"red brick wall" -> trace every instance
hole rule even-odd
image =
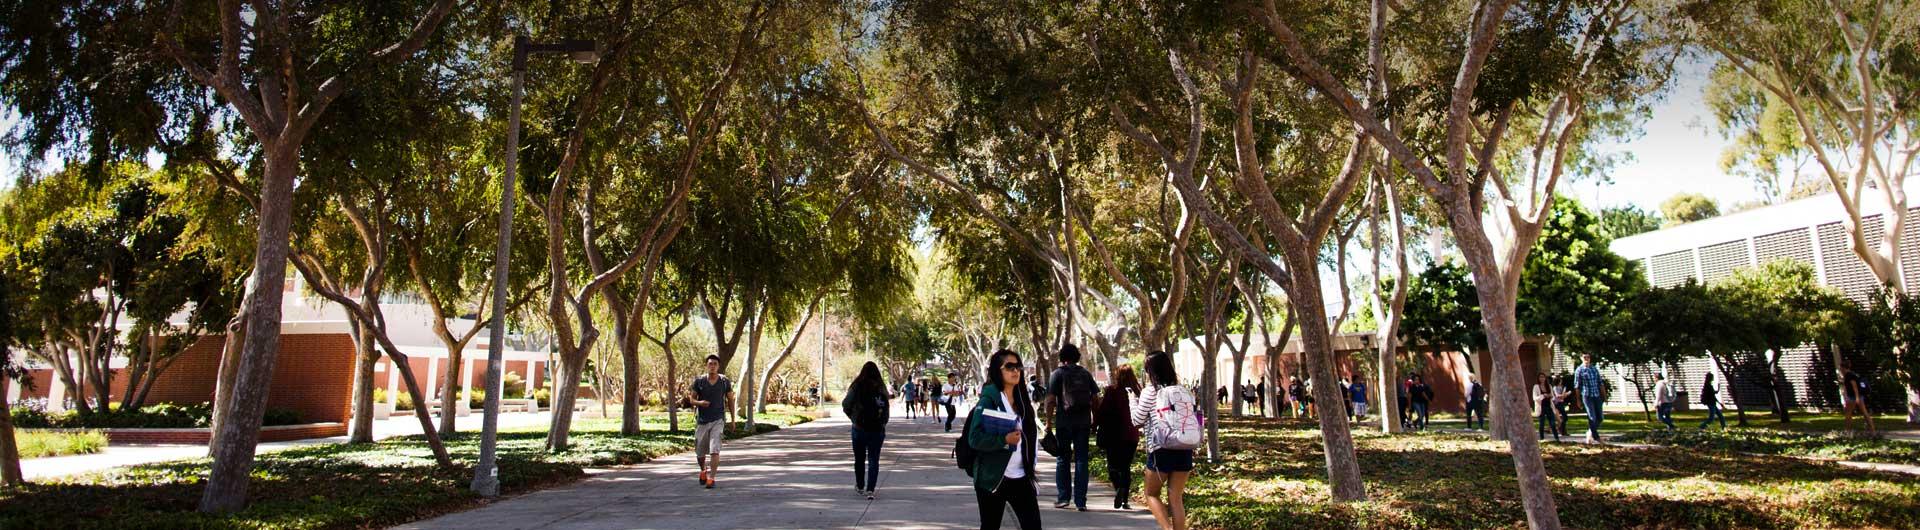
[[[107,429],[102,431],[107,435],[110,444],[171,444],[204,445],[210,440],[210,429]],[[260,433],[260,442],[271,442],[344,436],[347,430],[345,423],[321,423],[302,425],[263,427]]]
[[[354,350],[350,336],[345,334],[316,334],[312,335],[283,335],[281,342],[281,353],[277,358],[268,405],[268,409],[285,409],[295,411],[303,422],[342,422],[349,418]],[[211,401],[218,373],[218,359],[224,344],[224,336],[208,336],[181,353],[177,361],[161,375],[148,397],[147,403],[202,403]],[[47,397],[51,387],[51,370],[36,370],[31,374],[36,385],[22,397]],[[117,371],[114,377],[112,397],[117,400],[123,396],[127,382],[124,371]],[[69,388],[68,396],[79,395]]]

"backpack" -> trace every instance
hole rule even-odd
[[[1191,450],[1199,447],[1203,439],[1203,429],[1205,420],[1192,395],[1185,388],[1177,386],[1167,386],[1160,389],[1160,400],[1152,414],[1156,428],[1152,430],[1152,445],[1160,449]]]
[[[975,463],[977,456],[976,450],[968,443],[968,434],[971,429],[973,414],[971,410],[963,423],[963,429],[954,446],[953,455],[957,467],[965,471],[969,477],[973,476]]]
[[[1091,409],[1093,398],[1096,392],[1095,383],[1090,374],[1084,369],[1076,366],[1069,369],[1063,369],[1063,376],[1060,407],[1068,413],[1077,414],[1084,414]]]

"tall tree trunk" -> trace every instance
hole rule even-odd
[[[1323,406],[1316,418],[1322,432],[1323,451],[1333,498],[1340,502],[1365,501],[1367,496],[1361,477],[1349,424],[1345,416],[1328,407],[1341,402],[1335,369],[1337,361],[1333,350],[1321,291],[1318,267],[1312,249],[1286,249],[1285,258],[1295,284],[1287,290],[1290,302],[1297,312],[1308,372],[1314,381],[1311,391],[1315,401]]]
[[[227,420],[222,422],[216,436],[219,443],[210,448],[213,458],[199,507],[202,512],[223,512],[237,510],[245,506],[249,476],[277,357],[280,352],[282,303],[289,249],[293,183],[298,165],[298,139],[267,142],[264,151],[265,164],[261,191],[253,282],[246,301],[247,332],[241,350]]]
[[[246,316],[243,307],[241,312],[235,315],[229,322],[226,335],[223,339],[221,358],[216,377],[216,386],[213,398],[210,432],[209,451],[220,445],[219,436],[223,431],[221,424],[225,422],[231,408],[233,387],[238,370],[241,347],[245,340],[246,330]]]
[[[669,432],[679,432],[678,414],[680,398],[683,394],[678,391],[679,377],[677,373],[677,362],[674,356],[671,337],[669,337],[663,346],[667,365],[666,378],[666,397],[669,420]]]
[[[1511,295],[1491,255],[1466,252],[1469,264],[1473,269],[1477,291],[1490,349],[1487,354],[1492,362],[1492,398],[1501,405],[1493,411],[1504,426],[1524,425],[1530,408],[1519,357],[1522,342],[1517,326],[1515,297]],[[1514,459],[1516,474],[1522,493],[1522,501],[1531,525],[1536,528],[1559,528],[1558,517],[1543,460],[1540,454],[1537,434],[1533,429],[1513,428],[1508,433],[1507,441]],[[1486,241],[1475,216],[1474,225],[1466,228]],[[1457,234],[1468,221],[1464,218],[1452,220]],[[1490,246],[1462,245],[1477,250],[1490,250]]]
[[[20,466],[20,456],[15,437],[15,432],[10,413],[11,407],[6,396],[8,387],[19,383],[0,376],[0,490],[11,490],[19,488],[25,484],[24,476]]]
[[[441,396],[441,414],[439,418],[438,431],[444,436],[456,433],[457,400],[465,400],[466,396],[462,393],[460,383],[465,372],[464,347],[447,349],[447,364],[439,391]],[[421,396],[416,396],[416,400],[422,400]]]
[[[355,319],[351,324],[355,341],[354,363],[355,367],[352,380],[351,417],[349,427],[349,443],[370,443],[374,441],[373,428],[374,411],[373,396],[373,372],[380,355],[374,345],[375,340],[370,328]],[[414,400],[424,402],[427,397],[416,395]],[[443,401],[442,411],[444,415],[447,409]]]
[[[639,414],[642,404],[640,379],[639,348],[638,337],[630,334],[626,329],[626,324],[616,319],[615,337],[619,342],[623,370],[622,387],[623,391],[622,400],[621,434],[630,436],[639,434]]]
[[[584,367],[585,356],[577,352],[562,352],[559,361],[560,369],[554,381],[554,391],[551,399],[552,407],[548,436],[546,442],[546,450],[550,452],[562,452],[568,450],[570,428],[577,397],[578,383]]]
[[[770,379],[795,349],[818,308],[823,296],[817,296],[809,305],[796,327],[793,335],[782,348],[778,356],[774,358],[762,372],[756,387],[760,389],[762,394]],[[758,413],[765,414],[767,405],[765,397],[761,395],[756,398],[755,407]],[[823,318],[820,333],[825,334],[825,322]]]

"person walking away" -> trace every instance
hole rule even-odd
[[[1429,418],[1429,410],[1433,394],[1430,386],[1425,383],[1422,377],[1415,375],[1409,393],[1410,399],[1415,417],[1414,422],[1414,430],[1423,430],[1427,427]]]
[[[916,412],[914,409],[914,404],[919,394],[919,387],[909,378],[902,387],[901,393],[903,404],[906,410],[906,418],[910,420],[916,417]]]
[[[1672,420],[1672,414],[1677,396],[1672,386],[1666,379],[1663,374],[1656,374],[1655,397],[1657,418],[1670,430],[1676,428]]]
[[[946,384],[942,388],[942,392],[939,399],[945,410],[947,417],[945,421],[944,431],[950,433],[956,412],[957,402],[961,400],[964,391],[960,388],[960,384],[954,373],[948,372]]]
[[[1408,430],[1413,427],[1413,399],[1409,399],[1413,391],[1413,373],[1407,373],[1407,377],[1400,380],[1400,424],[1400,430]]]
[[[1179,385],[1171,357],[1163,351],[1149,352],[1144,364],[1151,386],[1132,406],[1132,424],[1145,428],[1147,443],[1146,482],[1144,491],[1149,508],[1161,530],[1186,530],[1186,510],[1184,506],[1184,489],[1193,467],[1194,451],[1202,439],[1199,414],[1192,395]],[[1159,498],[1163,485],[1167,492],[1165,501]]]
[[[1485,430],[1487,421],[1487,389],[1478,381],[1476,376],[1469,375],[1469,385],[1467,393],[1466,422],[1468,429],[1474,429],[1475,417],[1479,417],[1480,429]]]
[[[1055,468],[1057,497],[1054,507],[1064,509],[1070,504],[1086,512],[1086,493],[1089,482],[1088,472],[1089,444],[1093,405],[1098,396],[1099,389],[1091,373],[1079,365],[1081,354],[1075,345],[1067,344],[1061,347],[1056,356],[1063,363],[1050,374],[1047,397],[1043,401],[1052,419],[1050,425],[1057,438],[1063,456]]]
[[[1022,530],[1042,530],[1037,502],[1034,475],[1036,453],[1034,439],[1036,428],[1032,403],[1021,384],[1023,366],[1017,353],[1002,348],[990,357],[986,370],[987,382],[983,386],[966,430],[967,443],[976,453],[972,475],[983,530],[999,530],[1005,510],[1011,508]]]
[[[934,376],[923,380],[923,394],[921,398],[924,404],[926,415],[930,417],[936,425],[940,423],[938,402],[942,397],[943,387],[938,376]]]
[[[1353,410],[1353,403],[1351,399],[1350,384],[1346,379],[1339,380],[1339,392],[1342,397],[1341,400],[1345,410],[1345,416],[1351,423],[1354,417]]]
[[[1877,432],[1871,413],[1867,406],[1866,398],[1869,388],[1867,382],[1850,368],[1845,370],[1842,376],[1842,385],[1841,394],[1846,425],[1849,430],[1857,430],[1853,425],[1853,415],[1857,412],[1864,420],[1867,427],[1867,432],[1871,434]]]
[[[1265,397],[1267,391],[1264,378],[1255,384],[1254,391],[1259,412],[1261,416],[1266,416]]]
[[[1718,387],[1715,382],[1714,373],[1708,372],[1705,376],[1702,387],[1700,401],[1707,411],[1707,415],[1698,428],[1705,430],[1711,423],[1717,419],[1722,429],[1726,429],[1726,421],[1721,409],[1718,397]]]
[[[1367,387],[1363,380],[1356,379],[1348,387],[1356,421],[1364,421],[1368,413]]]
[[[859,374],[849,386],[843,398],[842,411],[852,423],[851,436],[854,458],[854,474],[857,494],[863,495],[869,500],[874,499],[874,491],[879,478],[879,456],[885,437],[885,425],[890,414],[887,388],[876,363],[869,361],[862,368]]]
[[[1297,377],[1290,377],[1288,391],[1289,397],[1294,405],[1293,415],[1297,419],[1305,415],[1307,411],[1307,402],[1303,400],[1305,392],[1304,386]]]
[[[697,409],[697,420],[694,449],[700,470],[698,479],[707,489],[715,488],[719,466],[721,445],[724,439],[726,411],[733,407],[734,395],[731,382],[720,373],[720,358],[715,354],[706,357],[707,373],[695,379],[691,385],[689,400]]]
[[[1108,479],[1115,489],[1114,508],[1118,510],[1131,509],[1130,501],[1132,480],[1131,469],[1141,434],[1139,429],[1133,424],[1130,397],[1137,398],[1140,393],[1140,384],[1132,367],[1123,364],[1116,370],[1111,384],[1102,391],[1096,402],[1094,421],[1096,440],[1106,459]]]
[[[1604,382],[1600,373],[1594,365],[1590,354],[1582,354],[1582,364],[1576,371],[1576,384],[1588,421],[1586,443],[1603,443],[1604,441],[1599,432],[1603,418],[1602,410],[1605,399]]]

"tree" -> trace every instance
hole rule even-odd
[[[1428,347],[1430,353],[1437,355],[1445,348],[1456,348],[1464,355],[1470,355],[1472,351],[1486,349],[1487,340],[1484,328],[1479,325],[1480,313],[1477,293],[1469,271],[1463,266],[1452,261],[1445,261],[1427,268],[1408,282],[1404,320],[1400,330],[1401,338],[1409,344],[1421,344]]]
[[[1520,281],[1520,302],[1517,313],[1520,328],[1531,334],[1562,336],[1583,323],[1598,320],[1621,309],[1631,297],[1647,286],[1637,263],[1610,252],[1609,245],[1612,239],[1600,222],[1574,198],[1562,196],[1556,199]]]
[[[1795,191],[1819,177],[1805,174],[1813,160],[1811,150],[1805,146],[1791,108],[1779,96],[1769,93],[1730,65],[1723,62],[1712,67],[1704,97],[1723,136],[1734,142],[1721,153],[1720,166],[1724,172],[1751,180],[1764,199],[1763,204],[1778,204],[1787,201]]]
[[[1597,362],[1629,367],[1635,372],[1627,379],[1634,383],[1645,413],[1651,418],[1651,412],[1647,405],[1648,393],[1640,370],[1649,365],[1657,369],[1721,350],[1729,335],[1725,331],[1733,315],[1710,291],[1691,279],[1684,284],[1666,288],[1645,288],[1634,293],[1623,306],[1598,318],[1579,322],[1566,333],[1566,343],[1574,350],[1591,354]]]
[[[1783,259],[1766,263],[1757,268],[1737,268],[1730,277],[1715,283],[1712,287],[1717,296],[1738,319],[1733,327],[1745,332],[1731,335],[1744,339],[1731,348],[1741,364],[1762,366],[1767,375],[1759,384],[1771,394],[1773,411],[1782,423],[1790,421],[1791,399],[1787,394],[1786,376],[1779,365],[1787,349],[1823,338],[1823,328],[1844,320],[1844,313],[1851,308],[1851,302],[1837,290],[1819,285],[1811,265],[1798,261]]]
[[[19,385],[22,374],[12,355],[16,339],[14,324],[18,317],[13,303],[18,289],[14,282],[15,266],[10,259],[0,259],[0,386]],[[8,403],[5,392],[0,392],[0,415],[0,490],[14,490],[23,486],[25,481],[20,465],[20,454],[11,417],[12,406]]]
[[[1356,9],[1311,18],[1290,12],[1285,18],[1270,0],[1253,15],[1272,37],[1291,64],[1286,73],[1308,85],[1370,137],[1423,187],[1444,214],[1475,280],[1493,357],[1495,412],[1515,424],[1523,422],[1528,399],[1519,369],[1520,338],[1514,316],[1521,273],[1562,174],[1587,168],[1580,146],[1606,133],[1593,125],[1623,120],[1663,78],[1661,66],[1668,63],[1623,2],[1517,2],[1513,0],[1427,3],[1424,10],[1392,13],[1387,0],[1377,0],[1364,23]],[[1509,437],[1528,521],[1533,528],[1560,527],[1534,432],[1526,428]],[[1377,44],[1393,36],[1395,48],[1373,53],[1365,63],[1331,60],[1327,51],[1357,35]],[[1363,100],[1355,88],[1387,83],[1391,66],[1408,86]],[[1507,234],[1497,248],[1488,233],[1486,216],[1490,207],[1495,228]],[[1485,200],[1489,183],[1498,199]],[[1509,137],[1516,126],[1529,132]],[[1447,42],[1465,36],[1459,46]]]
[[[1610,238],[1617,239],[1657,230],[1663,225],[1663,221],[1658,213],[1644,210],[1630,204],[1623,206],[1602,208],[1599,213],[1600,223]]]
[[[204,512],[223,512],[243,508],[248,478],[280,339],[281,293],[277,286],[284,284],[293,206],[293,192],[302,146],[315,123],[361,72],[400,63],[425,46],[432,35],[454,8],[454,0],[437,0],[420,10],[411,5],[393,5],[375,14],[331,4],[300,5],[256,4],[243,15],[240,2],[222,1],[213,12],[218,24],[179,25],[184,4],[175,3],[170,13],[152,13],[148,16],[167,18],[153,38],[160,49],[180,65],[194,81],[215,91],[243,121],[259,145],[263,160],[259,193],[259,226],[252,282],[246,298],[247,329],[231,391],[230,417],[219,420],[213,467],[199,507]],[[208,55],[215,57],[211,68],[203,63]],[[322,31],[345,29],[339,34]]]
[[[1661,216],[1665,221],[1665,226],[1671,226],[1718,217],[1720,213],[1717,205],[1712,199],[1697,193],[1679,193],[1664,201],[1661,205]]]

